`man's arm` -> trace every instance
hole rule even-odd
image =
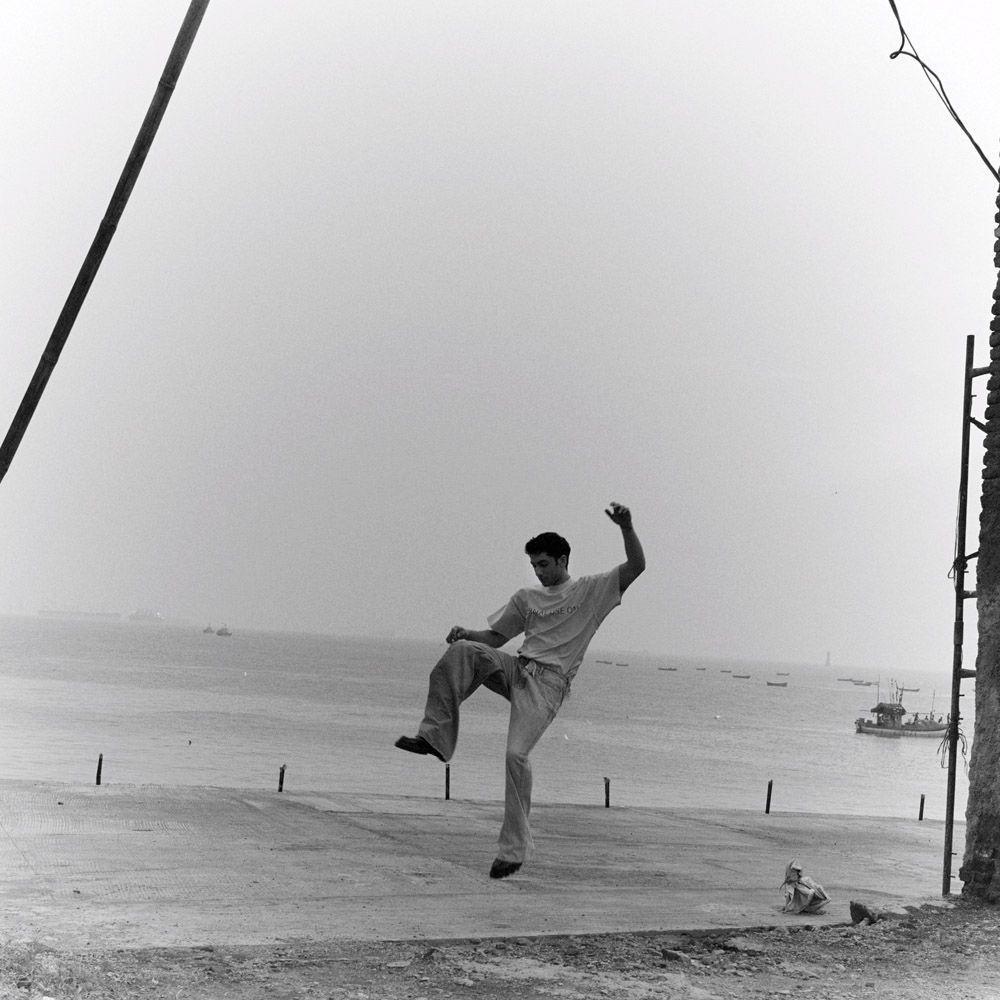
[[[633,527],[631,513],[628,508],[616,502],[612,502],[605,512],[612,521],[619,526],[622,532],[626,558],[625,562],[618,566],[619,580],[619,589],[622,594],[645,569],[645,559],[642,547]]]
[[[466,640],[485,644],[494,648],[499,648],[510,640],[500,633],[490,629],[478,631],[474,630],[469,630],[459,626],[454,626],[446,638],[446,642],[450,644],[459,640]]]

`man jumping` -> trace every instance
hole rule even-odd
[[[505,814],[499,837],[499,849],[490,871],[490,878],[506,878],[518,870],[534,848],[529,825],[532,777],[528,755],[559,710],[595,632],[629,586],[645,570],[645,558],[628,508],[614,501],[604,513],[622,530],[626,561],[609,572],[572,579],[568,573],[569,542],[551,531],[530,539],[524,548],[540,586],[518,589],[505,606],[488,618],[489,628],[478,632],[455,625],[445,639],[450,646],[431,672],[424,716],[416,737],[400,736],[394,746],[415,754],[432,755],[445,762],[452,758],[458,737],[460,704],[481,684],[506,698],[511,703],[506,752]],[[523,632],[524,639],[515,656],[498,649]]]

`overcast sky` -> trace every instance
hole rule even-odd
[[[977,363],[988,363],[996,184],[912,60],[888,58],[900,40],[888,1],[547,0],[382,2],[213,0],[117,234],[0,493],[0,613],[155,608],[166,616],[240,627],[442,637],[453,623],[476,627],[530,577],[522,543],[544,529],[568,536],[576,575],[610,568],[622,559],[621,535],[601,511],[611,499],[631,505],[649,568],[603,628],[597,646],[713,656],[866,665],[889,675],[908,667],[951,669],[952,583],[965,336],[977,335]],[[0,4],[0,432],[10,423],[111,196],[188,5],[186,0],[38,0]],[[982,0],[899,0],[907,32],[994,163],[1000,134],[1000,5]],[[969,549],[976,549],[978,503],[972,505]],[[978,431],[971,493],[978,502]]]

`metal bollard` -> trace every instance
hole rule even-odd
[[[773,784],[773,779],[768,781],[765,809],[765,815],[770,813]]]

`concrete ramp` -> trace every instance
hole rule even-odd
[[[0,781],[0,931],[7,940],[34,940],[60,947],[141,947],[270,943],[285,940],[453,938],[693,929],[848,922],[851,898],[884,908],[940,900],[943,830],[941,822],[806,814],[616,808],[536,803],[532,811],[537,855],[514,877],[499,882],[487,878],[502,815],[502,803],[323,793],[284,793],[198,787],[88,786]],[[783,869],[795,857],[833,898],[826,916],[800,917],[780,913]],[[963,844],[964,828],[959,825],[954,842]]]

